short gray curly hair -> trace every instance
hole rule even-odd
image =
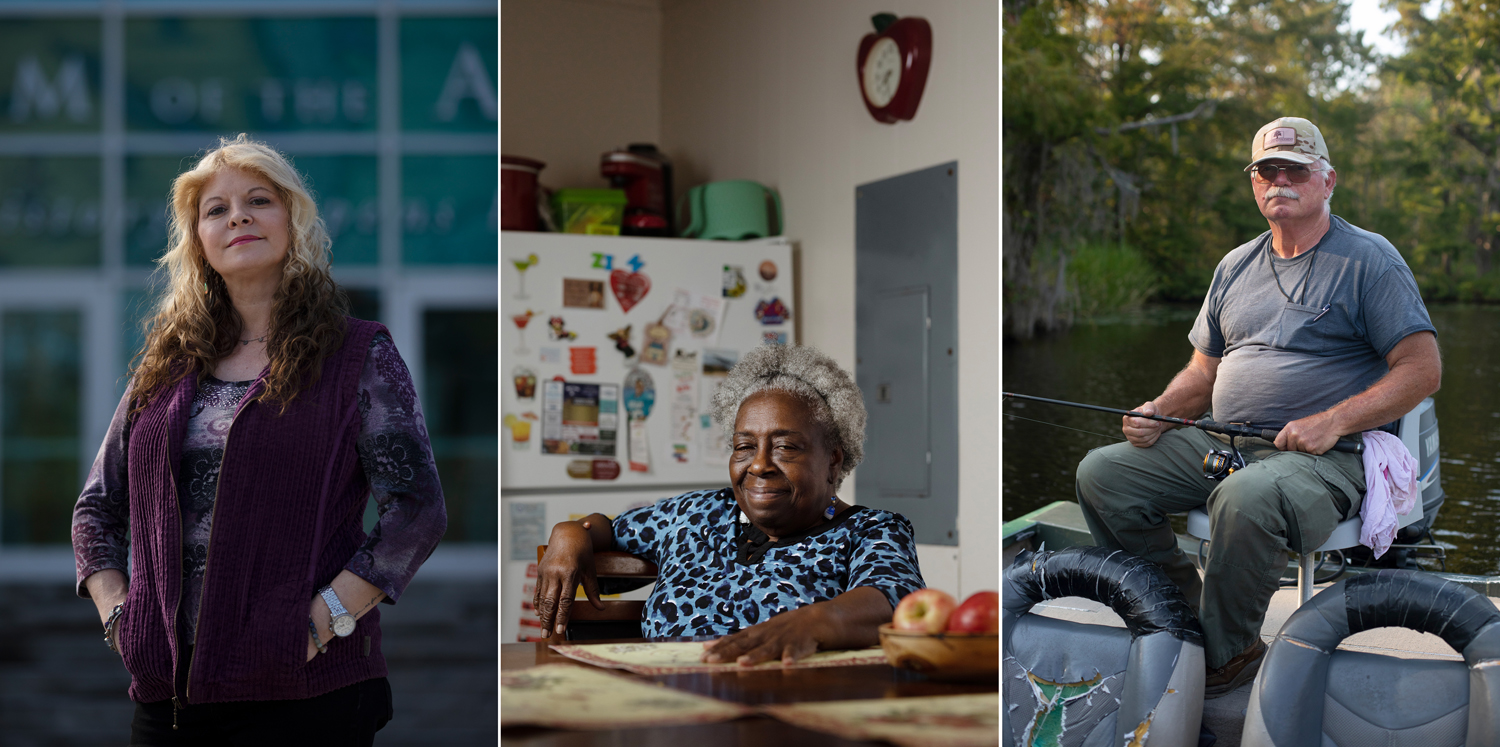
[[[862,459],[867,415],[860,389],[850,376],[832,359],[815,348],[806,346],[762,345],[745,354],[717,390],[712,401],[712,417],[721,424],[727,440],[732,440],[734,425],[740,407],[746,399],[759,392],[773,390],[788,392],[806,401],[812,408],[815,421],[825,429],[830,446],[840,447],[844,455],[842,467],[836,481],[836,489]]]

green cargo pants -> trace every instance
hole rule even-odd
[[[1331,451],[1322,455],[1277,451],[1270,442],[1256,438],[1235,439],[1248,465],[1221,482],[1210,481],[1201,474],[1204,456],[1211,449],[1227,450],[1228,438],[1189,428],[1166,431],[1150,449],[1119,443],[1090,451],[1077,468],[1076,495],[1096,544],[1137,554],[1159,564],[1198,610],[1206,638],[1206,664],[1217,669],[1251,645],[1259,630],[1291,551],[1296,553],[1322,545],[1340,521],[1357,515],[1365,490],[1362,456]],[[1206,505],[1212,528],[1203,578],[1179,546],[1167,516]]]

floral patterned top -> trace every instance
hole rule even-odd
[[[442,493],[424,421],[409,372],[389,336],[380,332],[373,339],[360,376],[358,397],[361,422],[356,448],[380,516],[370,535],[345,568],[381,589],[393,603],[413,577],[412,548],[435,546],[442,529]],[[183,537],[183,596],[178,620],[189,644],[194,638],[220,463],[233,416],[253,381],[225,382],[209,376],[200,384],[192,402],[183,443],[178,485]],[[127,403],[122,399],[80,496],[72,529],[79,596],[88,596],[82,582],[91,574],[111,567],[128,573]]]
[[[772,541],[751,524],[739,522],[740,513],[731,489],[689,492],[620,514],[611,522],[617,549],[646,558],[658,566],[659,576],[645,606],[642,632],[645,637],[724,635],[760,623],[780,613],[832,598],[863,585],[883,592],[893,609],[904,595],[925,586],[919,569],[912,525],[903,515],[854,505],[805,533]]]

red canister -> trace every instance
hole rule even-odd
[[[543,162],[519,156],[501,155],[501,230],[539,231],[538,198],[538,173],[546,166]]]

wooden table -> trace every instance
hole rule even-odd
[[[616,669],[610,672],[730,702],[748,705],[997,692],[998,682],[964,684],[935,682],[920,675],[884,665],[800,669],[674,674],[648,676],[632,675]],[[502,728],[502,744],[535,746],[632,745],[770,745],[777,747],[820,747],[889,746],[883,742],[853,741],[796,727],[761,714],[731,721],[708,724],[597,731],[564,731],[534,727]],[[501,644],[501,670],[506,673],[544,664],[587,665],[552,652],[544,642]]]

